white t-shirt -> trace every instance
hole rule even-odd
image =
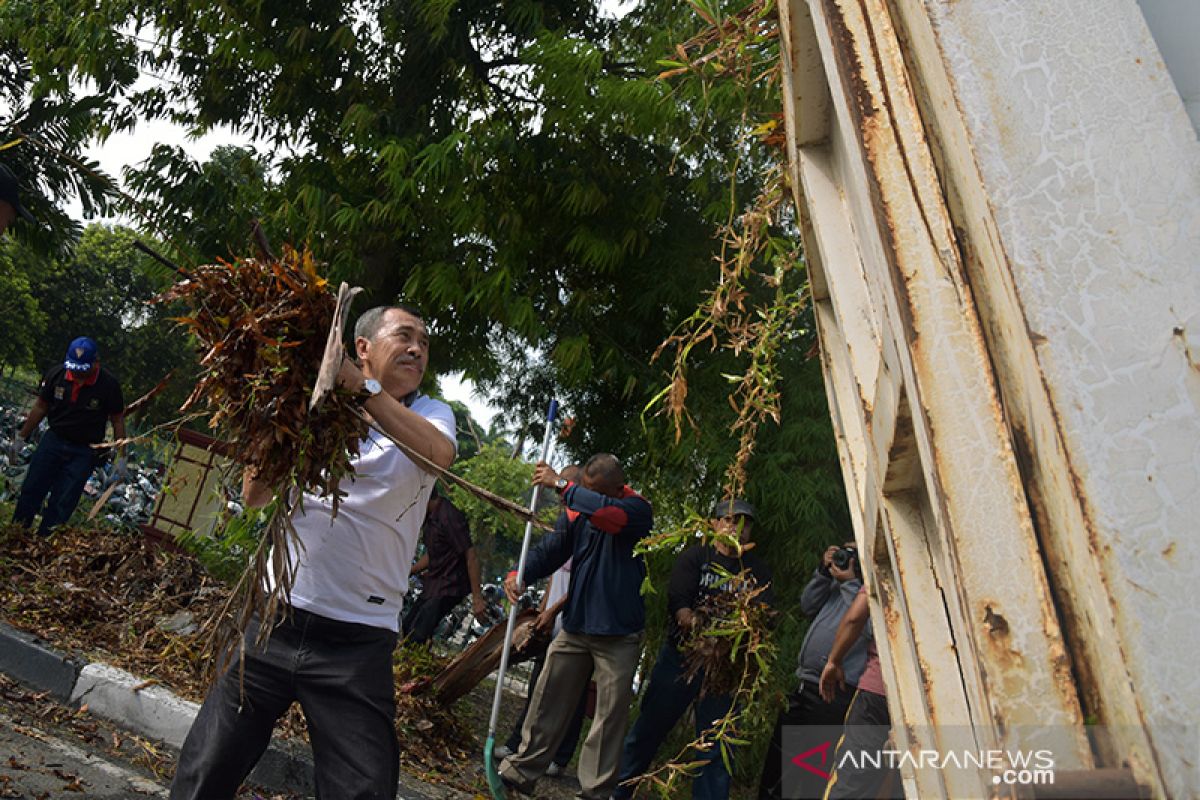
[[[572,559],[569,558],[556,572],[552,574],[550,585],[547,591],[546,608],[550,608],[568,594],[570,584],[572,565]],[[558,635],[562,628],[562,621],[563,613],[561,612],[555,617],[552,638]]]
[[[352,462],[355,477],[343,481],[341,487],[345,492],[334,519],[330,500],[304,492],[302,507],[292,517],[301,547],[289,540],[289,558],[297,567],[290,599],[291,605],[329,618],[398,631],[398,620],[434,477],[420,468],[387,439],[371,428],[359,445],[359,454]],[[454,444],[456,423],[450,406],[420,394],[410,408],[428,420]]]

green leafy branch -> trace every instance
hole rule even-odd
[[[773,0],[755,0],[734,14],[725,15],[709,0],[688,0],[706,26],[701,33],[674,49],[678,59],[660,60],[662,80],[683,76],[702,82],[706,97],[713,81],[732,81],[741,91],[743,103],[740,123],[742,131],[729,170],[728,215],[719,228],[718,279],[696,310],[656,349],[654,360],[671,352],[670,380],[642,411],[668,415],[678,445],[685,426],[698,427],[688,408],[689,371],[702,351],[723,351],[742,364],[741,372],[722,373],[730,386],[728,401],[735,417],[729,428],[739,445],[723,476],[726,498],[745,496],[747,470],[761,425],[769,420],[780,423],[781,351],[798,333],[795,322],[810,300],[799,245],[784,235],[790,212],[787,172],[781,158],[769,166],[756,196],[739,214],[739,172],[752,146],[780,146],[779,113],[764,120],[750,119],[754,93],[767,85],[778,99],[778,20]],[[762,714],[775,649],[770,637],[769,612],[757,598],[763,588],[750,588],[745,572],[725,579],[739,581],[739,589],[716,596],[723,605],[705,610],[706,622],[683,644],[690,677],[704,675],[705,691],[729,692],[734,699],[731,711],[662,766],[638,781],[666,798],[676,785],[707,762],[694,756],[717,748],[728,770],[732,747],[748,744],[743,733],[756,725],[747,715]],[[743,550],[736,541],[728,541],[705,520],[693,515],[677,529],[646,540],[644,551],[675,549],[698,537]],[[714,673],[725,677],[714,686]]]

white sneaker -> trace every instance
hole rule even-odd
[[[493,756],[497,759],[503,759],[507,758],[513,754],[510,748],[505,745],[501,745],[493,748]]]
[[[560,776],[565,772],[565,767],[553,762],[547,767],[545,775],[548,777],[555,778]]]

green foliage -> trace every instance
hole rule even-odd
[[[176,543],[198,557],[207,571],[220,581],[231,586],[235,584],[242,575],[248,562],[259,546],[266,523],[267,508],[249,508],[239,515],[229,517],[225,522],[214,527],[213,535],[197,535],[189,531],[176,536]]]
[[[159,228],[170,237],[174,249],[185,256],[185,261],[195,264],[246,254],[250,239],[250,220],[265,216],[270,186],[266,173],[267,163],[251,148],[224,146],[215,148],[207,161],[200,163],[188,157],[181,148],[158,144],[144,163],[126,171],[129,188],[140,195],[156,197],[154,217]]]
[[[146,417],[154,421],[172,418],[188,391],[197,366],[186,335],[168,320],[169,310],[162,306],[146,304],[165,284],[167,276],[161,266],[133,248],[137,235],[127,228],[90,225],[67,258],[49,261],[27,258],[20,268],[26,271],[38,314],[49,323],[45,333],[37,337],[32,347],[32,361],[40,372],[61,361],[70,341],[79,336],[87,335],[97,341],[102,363],[120,380],[127,402],[131,402],[152,389],[172,371],[176,373],[169,390],[155,400]]]
[[[263,211],[273,240],[310,241],[317,253],[382,300],[400,294],[425,307],[438,340],[438,369],[462,368],[495,388],[545,352],[556,378],[570,387],[611,380],[627,399],[657,382],[635,366],[699,297],[712,249],[710,226],[726,209],[724,148],[734,128],[717,122],[729,96],[671,98],[673,89],[645,78],[671,42],[663,21],[692,26],[689,13],[662,1],[637,10],[618,21],[602,16],[592,2],[568,0],[495,4],[426,2],[400,4],[327,2],[302,7],[280,1],[213,6],[188,0],[160,3],[76,0],[50,6],[0,7],[0,30],[19,51],[33,53],[31,92],[72,96],[63,74],[102,87],[105,123],[117,128],[131,116],[172,117],[203,131],[217,125],[264,137],[282,154],[262,167],[279,178],[258,195],[259,172],[243,162],[210,171],[190,162],[179,151],[161,147],[129,178],[181,249],[205,259],[227,254],[251,215]],[[172,75],[172,83],[133,84],[145,71]],[[74,47],[105,45],[107,61]],[[123,24],[141,31],[136,38],[121,33]],[[233,191],[227,177],[244,178]]]
[[[81,225],[62,208],[65,197],[77,199],[86,215],[107,214],[111,209],[111,179],[100,172],[98,163],[82,154],[92,137],[130,124],[132,118],[107,91],[118,83],[111,69],[128,73],[129,63],[117,55],[111,40],[117,36],[92,11],[82,18],[71,18],[68,11],[52,3],[11,2],[0,5],[0,160],[19,177],[23,203],[38,220],[38,225],[14,224],[9,235],[42,256],[63,256],[81,233]],[[72,59],[72,47],[85,47],[97,81],[86,88],[71,84],[69,70],[60,67]],[[47,28],[35,24],[40,13],[55,19],[55,25]]]
[[[500,431],[496,429],[485,429],[473,417],[465,404],[458,401],[447,401],[453,411],[456,422],[457,444],[457,462],[461,463],[472,459],[479,454],[485,446],[493,444],[502,447],[508,447]]]
[[[45,334],[46,326],[46,317],[34,296],[28,271],[18,266],[20,255],[13,243],[0,241],[0,319],[14,321],[8,327],[8,332],[0,338],[0,367],[28,367],[34,365],[34,353]]]
[[[485,581],[502,574],[516,561],[524,531],[524,523],[513,517],[499,512],[493,507],[458,487],[452,487],[448,493],[449,499],[468,517],[473,540]],[[528,506],[533,467],[530,463],[512,457],[511,449],[503,440],[486,444],[474,457],[457,461],[452,468],[453,472],[474,484],[486,487],[496,494]]]

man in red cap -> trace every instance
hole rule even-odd
[[[80,499],[87,479],[99,461],[102,451],[91,446],[104,441],[106,423],[111,423],[116,440],[125,439],[124,402],[118,381],[100,366],[96,343],[88,337],[79,337],[70,343],[64,362],[46,373],[39,389],[38,397],[12,444],[13,457],[43,419],[48,419],[49,428],[43,435],[30,463],[14,513],[14,522],[29,528],[38,512],[43,516],[37,532],[44,536],[69,519]],[[115,474],[122,478],[127,470],[123,454],[115,464]]]

